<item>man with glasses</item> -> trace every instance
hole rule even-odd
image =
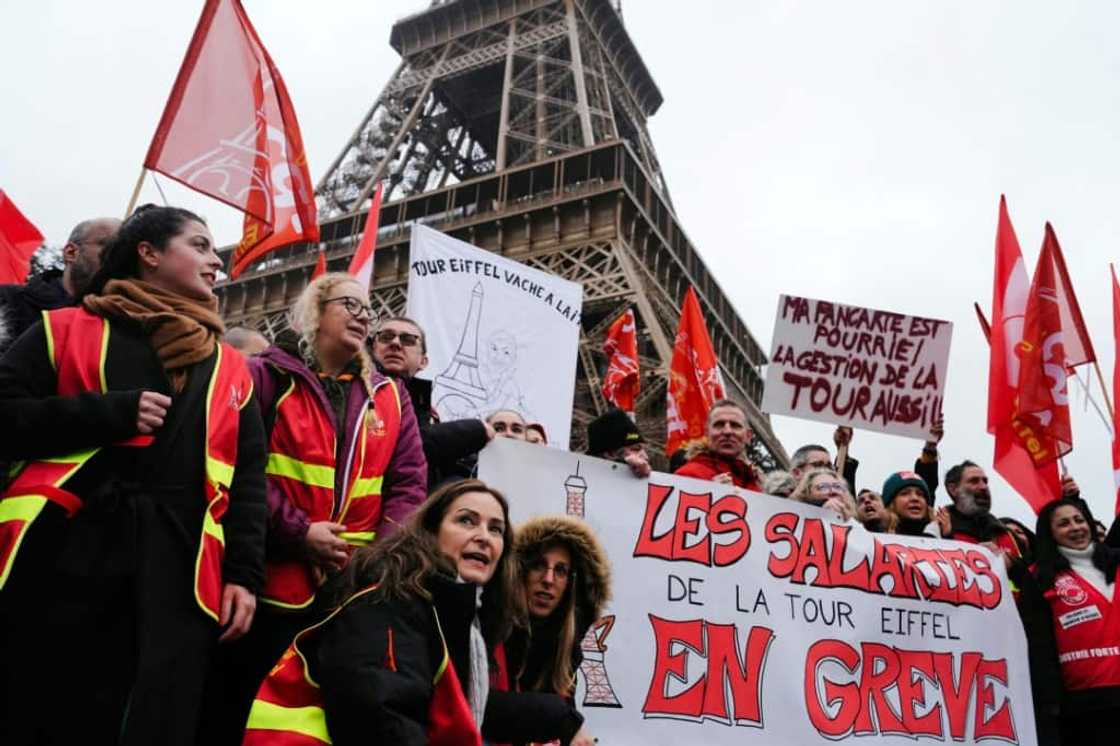
[[[10,344],[25,330],[41,319],[41,312],[74,305],[83,289],[99,266],[101,251],[115,236],[121,221],[114,218],[97,218],[81,222],[74,227],[62,251],[64,270],[52,269],[33,277],[24,285],[0,285],[0,313],[8,328],[8,335],[4,345]]]
[[[399,378],[404,384],[412,400],[420,428],[423,445],[429,468],[429,491],[447,480],[470,477],[474,467],[474,457],[495,435],[493,428],[482,420],[468,419],[440,422],[431,404],[431,381],[416,378],[416,374],[428,365],[426,339],[423,331],[414,320],[402,316],[382,318],[371,338],[371,354],[378,368],[385,374]]]

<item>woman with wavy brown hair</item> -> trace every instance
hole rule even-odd
[[[326,621],[300,633],[261,687],[247,723],[244,744],[275,744],[279,731],[297,734],[336,745],[380,743],[405,745],[434,743],[481,744],[480,730],[489,693],[492,653],[517,618],[515,563],[510,559],[514,537],[506,500],[501,493],[478,480],[462,480],[438,488],[398,532],[382,542],[356,551],[342,577],[337,597],[343,599]]]

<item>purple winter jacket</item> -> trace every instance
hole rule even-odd
[[[409,396],[403,389],[400,393],[401,421],[399,436],[385,473],[382,489],[382,516],[376,531],[378,539],[391,533],[427,498],[427,466],[417,422]],[[354,379],[347,401],[345,428],[340,432],[333,409],[317,375],[295,356],[276,346],[272,346],[259,355],[246,359],[266,423],[272,419],[271,411],[279,396],[277,375],[271,368],[295,379],[298,385],[310,387],[319,398],[337,432],[344,433],[346,443],[355,437],[359,416],[369,397],[360,381]],[[288,501],[269,478],[266,485],[269,516],[268,537],[270,548],[287,555],[300,551],[310,523],[306,513]],[[335,492],[340,492],[347,477],[342,468],[336,471]],[[389,380],[375,370],[371,383],[374,390]]]

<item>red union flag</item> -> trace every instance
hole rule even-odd
[[[1116,361],[1114,365],[1112,388],[1114,408],[1112,414],[1113,433],[1112,448],[1112,460],[1114,472],[1114,480],[1116,488],[1116,502],[1115,511],[1116,515],[1120,515],[1120,419],[1116,405],[1120,396],[1120,286],[1117,282],[1114,266],[1110,265],[1112,284],[1112,296],[1114,331],[1114,342],[1117,353]]]
[[[666,452],[670,454],[691,441],[702,437],[705,432],[705,421],[711,404],[725,396],[717,360],[695,291],[691,286],[685,296],[670,367],[670,378],[667,396],[667,421],[668,427]]]
[[[611,325],[603,346],[604,353],[608,356],[609,362],[602,386],[602,394],[608,402],[627,412],[634,413],[636,397],[640,389],[640,376],[638,359],[635,317],[632,309],[629,309]]]
[[[1046,445],[1037,434],[1042,424],[1033,414],[1020,415],[1018,408],[1020,361],[1017,350],[1023,338],[1024,320],[1030,287],[1019,244],[1009,217],[1005,199],[1001,197],[995,251],[996,256],[991,323],[989,381],[988,431],[995,436],[994,468],[1037,512],[1045,504],[1061,494],[1056,461],[1046,459]]]
[[[1072,433],[1068,404],[1067,379],[1071,368],[1096,360],[1095,356],[1056,236],[1048,222],[1045,228],[1045,236],[1026,307],[1023,336],[1018,348],[1021,361],[1019,380],[1019,411],[1021,416],[1033,415],[1040,425],[1034,433],[1043,445],[1040,451],[1032,453],[1037,464],[1053,461],[1072,450]]]
[[[26,281],[30,270],[30,258],[43,243],[44,237],[40,232],[19,210],[1,189],[0,192],[0,284],[21,284]]]
[[[244,237],[234,253],[230,274],[235,278],[249,264],[274,248],[299,240],[318,241],[319,234],[313,192],[297,120],[283,81],[238,0],[208,0],[205,6],[143,165],[246,213]]]

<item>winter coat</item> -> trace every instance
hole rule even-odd
[[[550,667],[563,620],[557,617],[563,602],[548,620],[534,620],[530,629],[516,629],[505,645],[509,669],[515,678],[517,692],[491,692],[487,707],[484,732],[495,739],[518,743],[557,740],[566,745],[584,721],[571,700],[546,692],[534,691],[534,685]],[[568,590],[574,593],[575,633],[571,655],[572,674],[578,670],[582,661],[581,643],[591,625],[599,619],[611,594],[611,572],[609,560],[599,541],[586,523],[573,517],[560,515],[547,515],[530,520],[517,528],[516,554],[523,566],[538,556],[549,546],[559,543],[565,545],[572,554],[573,577]]]
[[[382,518],[376,534],[381,537],[390,533],[422,503],[427,495],[427,466],[411,401],[402,394],[400,433],[382,485]],[[282,390],[281,381],[284,377],[294,377],[317,393],[330,417],[335,420],[334,410],[318,377],[292,351],[273,346],[249,360],[249,367],[260,402],[267,429],[271,430],[277,400]],[[267,491],[268,505],[268,531],[270,550],[289,555],[300,552],[310,523],[308,515],[287,500],[274,485],[270,484]],[[349,443],[359,422],[359,415],[369,395],[361,381],[353,380],[345,407],[344,436],[337,439],[340,444]],[[347,476],[345,469],[337,469],[335,490],[340,491]],[[386,379],[375,371],[370,385],[376,386]]]
[[[0,612],[6,623],[27,628],[7,631],[6,675],[17,680],[32,702],[11,718],[0,712],[0,724],[16,727],[19,719],[38,720],[37,726],[60,731],[80,725],[87,742],[192,744],[207,662],[220,627],[196,603],[193,581],[206,510],[203,485],[208,383],[218,355],[191,366],[184,391],[176,394],[145,332],[127,321],[110,320],[104,371],[108,392],[59,397],[43,324],[33,326],[0,358],[0,458],[16,460],[55,457],[101,447],[64,486],[82,500],[82,509],[57,527],[46,543],[28,534],[1,599],[29,613]],[[221,525],[225,544],[220,580],[258,592],[264,580],[265,488],[265,445],[258,404],[254,396],[239,410],[237,460]],[[141,448],[112,445],[135,436],[139,397],[144,389],[172,396],[172,404],[151,445]],[[56,715],[58,702],[66,702],[68,718],[45,719],[34,707],[49,707]],[[68,650],[64,678],[56,675],[55,649]],[[20,736],[0,735],[4,743],[24,743]],[[38,682],[35,677],[42,671],[52,672],[52,681]]]
[[[678,469],[674,474],[710,481],[722,473],[731,473],[735,487],[755,491],[761,491],[761,484],[756,468],[742,458],[728,459],[705,450],[692,458],[683,466]]]
[[[0,336],[0,354],[25,331],[36,323],[42,320],[41,312],[71,306],[77,301],[63,288],[62,280],[63,272],[59,270],[49,270],[31,278],[25,285],[0,285],[0,314],[3,318],[7,329],[7,343]]]
[[[433,575],[424,585],[432,595],[431,603],[419,597],[392,600],[379,595],[356,600],[331,619],[306,653],[312,678],[321,687],[328,728],[334,745],[382,743],[407,746],[427,744],[428,711],[433,693],[433,683],[442,659],[440,629],[446,642],[449,656],[465,696],[470,690],[470,627],[476,613],[476,586]]]
[[[476,463],[475,457],[489,442],[485,426],[480,419],[465,419],[441,422],[431,405],[431,381],[414,378],[402,379],[415,411],[424,452],[428,465],[428,483],[430,491],[445,482],[474,477]]]

